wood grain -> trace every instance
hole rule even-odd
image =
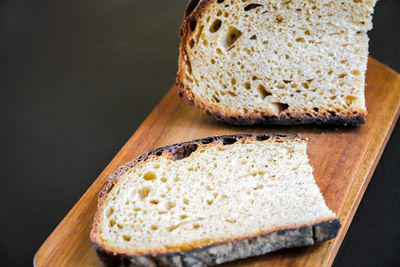
[[[179,98],[174,87],[170,90],[77,203],[43,244],[36,254],[34,260],[35,266],[98,266],[102,264],[90,246],[89,234],[96,209],[97,196],[109,175],[122,164],[133,159],[145,151],[161,146],[214,135],[254,132],[267,132],[296,134],[309,139],[308,153],[311,164],[314,168],[314,175],[328,206],[337,213],[343,225],[337,238],[329,242],[311,247],[282,250],[263,256],[226,264],[230,266],[327,266],[331,265],[355,213],[399,115],[400,105],[400,75],[373,59],[370,59],[368,65],[366,94],[367,106],[369,113],[366,124],[355,128],[340,128],[317,126],[280,126],[236,127],[217,122]]]

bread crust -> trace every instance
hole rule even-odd
[[[362,109],[353,109],[337,112],[326,110],[319,108],[318,111],[313,110],[293,111],[282,111],[279,115],[265,111],[258,111],[251,113],[243,114],[227,108],[222,107],[196,97],[185,83],[185,74],[190,63],[186,49],[187,43],[193,35],[193,31],[191,29],[202,13],[206,11],[209,6],[217,0],[191,0],[186,8],[184,18],[179,33],[181,40],[179,51],[180,53],[178,63],[178,72],[176,78],[176,84],[179,96],[185,99],[195,106],[201,109],[207,114],[211,115],[217,119],[235,125],[273,124],[282,124],[286,125],[299,124],[328,124],[348,126],[356,126],[365,123],[365,118],[367,114],[366,110]]]
[[[284,248],[307,246],[326,241],[335,238],[340,228],[340,221],[336,219],[307,226],[279,230],[241,240],[227,242],[190,250],[179,252],[175,252],[160,254],[155,253],[142,255],[113,254],[104,250],[102,247],[95,244],[93,246],[100,258],[109,266],[141,266],[145,267],[162,266],[206,266],[213,265],[254,256],[258,256]]]
[[[261,134],[247,134],[227,135],[204,138],[182,143],[175,144],[155,149],[141,155],[132,161],[123,165],[110,175],[99,195],[98,204],[98,210],[95,216],[92,230],[90,236],[93,247],[101,259],[110,266],[130,266],[155,266],[159,265],[166,266],[203,266],[220,263],[246,257],[260,255],[286,247],[302,246],[315,244],[335,237],[340,227],[339,219],[331,218],[324,221],[315,222],[311,225],[295,225],[272,229],[266,232],[261,232],[254,235],[237,237],[233,239],[218,240],[212,244],[184,244],[180,247],[162,250],[142,251],[131,251],[125,250],[116,252],[101,240],[100,235],[101,214],[103,213],[107,196],[122,175],[130,169],[151,160],[155,157],[164,156],[176,161],[189,156],[196,150],[215,145],[229,145],[238,142],[244,143],[249,142],[270,140],[274,142],[283,142],[287,140],[295,142],[305,142],[306,139],[295,136],[269,134],[263,133]],[[254,246],[249,250],[247,246]],[[276,235],[282,237],[277,239]]]

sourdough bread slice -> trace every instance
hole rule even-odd
[[[376,0],[343,0],[339,1],[323,0],[287,0],[192,0],[187,7],[180,33],[181,39],[177,84],[180,94],[192,103],[218,118],[234,124],[275,123],[288,124],[309,123],[360,124],[365,122],[366,112],[364,91],[368,52],[368,40],[367,31],[372,28],[371,14]]]
[[[283,248],[310,245],[336,237],[340,225],[336,216],[326,205],[312,174],[312,168],[309,164],[306,152],[307,141],[303,138],[278,135],[256,134],[247,135],[217,136],[164,147],[151,151],[124,165],[111,176],[99,196],[98,207],[90,237],[94,247],[100,257],[109,265],[130,264],[140,266],[201,266],[217,264],[242,258],[259,255]]]

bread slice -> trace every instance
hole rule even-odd
[[[368,40],[367,31],[372,28],[371,16],[376,0],[343,0],[339,1],[323,0],[192,0],[187,7],[180,33],[181,39],[177,85],[181,96],[218,118],[234,124],[274,123],[287,124],[309,123],[358,124],[364,123],[366,115],[364,91],[368,52]]]
[[[176,266],[205,266],[262,254],[283,248],[310,245],[336,237],[340,225],[336,216],[326,205],[312,174],[312,168],[308,163],[306,151],[307,142],[303,138],[278,135],[257,134],[255,135],[237,135],[212,137],[164,147],[151,151],[124,165],[110,177],[99,197],[98,207],[90,237],[95,248],[101,258],[108,264],[135,264],[141,266],[167,265]]]

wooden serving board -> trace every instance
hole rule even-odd
[[[366,94],[367,106],[369,113],[366,124],[355,128],[340,128],[317,126],[279,126],[235,127],[219,123],[178,97],[175,86],[170,90],[77,203],[47,239],[36,254],[34,260],[35,266],[98,266],[102,264],[91,247],[89,235],[96,207],[98,194],[108,176],[122,164],[153,148],[179,142],[216,135],[242,133],[266,132],[296,134],[309,139],[308,153],[311,164],[314,168],[314,176],[329,207],[339,216],[342,227],[336,239],[316,246],[282,250],[263,256],[230,263],[231,266],[324,266],[331,265],[340,246],[396,122],[399,115],[400,105],[400,75],[373,59],[370,59],[368,65]]]

